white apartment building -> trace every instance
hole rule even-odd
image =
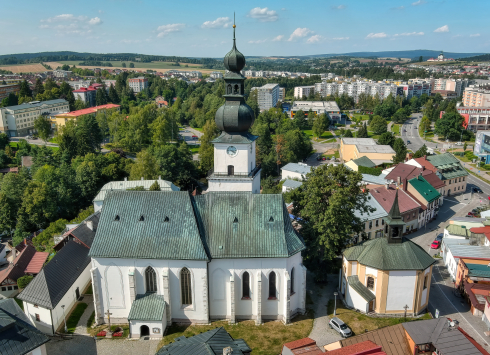
[[[374,97],[377,93],[381,99],[384,99],[390,95],[397,96],[397,86],[393,84],[381,83],[363,82],[359,81],[350,83],[344,82],[339,83],[337,82],[328,83],[327,81],[323,81],[320,83],[316,83],[314,90],[319,93],[322,97],[326,97],[330,95],[341,95],[345,92],[349,97],[353,97],[355,102],[357,102],[360,94],[364,93]]]
[[[68,77],[72,75],[72,73],[71,71],[59,70],[53,70],[53,76],[57,78],[64,78]]]
[[[463,100],[463,107],[490,107],[490,87],[481,87],[471,86],[464,89]]]
[[[279,101],[283,102],[285,98],[285,88],[280,87],[279,90]]]
[[[419,97],[424,94],[430,96],[431,92],[431,86],[429,83],[411,84],[405,83],[400,84],[402,85],[398,85],[398,90],[397,94],[400,95],[404,95],[409,101],[413,96]]]
[[[44,114],[61,113],[69,112],[69,103],[63,99],[54,99],[56,100],[42,101],[35,101],[19,105],[0,108],[0,132],[6,133],[11,137],[16,137],[23,136],[34,133],[34,122],[39,116]]]
[[[215,71],[210,74],[210,76],[211,78],[216,79],[222,79],[223,77],[223,73],[221,72]]]
[[[147,88],[148,88],[148,79],[144,77],[138,77],[136,78],[132,78],[128,79],[128,81],[129,87],[134,91],[132,92],[138,93],[142,91]]]
[[[270,84],[266,84],[261,87],[253,87],[250,91],[257,90],[257,97],[258,103],[260,110],[268,110],[271,108],[275,107],[279,99],[279,94],[280,88],[278,84]]]
[[[314,85],[312,86],[299,86],[294,88],[294,98],[298,98],[300,99],[304,97],[308,97],[310,94],[311,93],[315,93],[315,87]]]
[[[78,90],[82,88],[88,88],[91,84],[92,83],[88,80],[82,80],[78,81],[67,81],[67,82],[74,90]]]

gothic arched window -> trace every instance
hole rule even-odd
[[[192,303],[192,296],[191,275],[189,270],[185,267],[181,270],[180,277],[181,286],[182,304],[185,305],[191,305]]]
[[[374,288],[374,278],[372,277],[368,277],[367,280],[367,288],[371,290],[375,289]]]
[[[156,273],[155,271],[151,266],[147,267],[145,271],[146,291],[148,293],[152,293],[157,292],[157,286]]]
[[[234,89],[234,94],[239,94],[239,85],[237,84],[235,84]]]
[[[232,87],[230,83],[227,87],[227,94],[232,94]]]
[[[276,299],[276,276],[275,272],[272,271],[269,275],[269,299]]]
[[[294,266],[291,270],[290,283],[290,293],[291,295],[295,293],[294,288],[294,280],[295,282],[294,275]]]
[[[248,272],[244,272],[242,278],[242,298],[245,299],[250,299],[250,276]]]

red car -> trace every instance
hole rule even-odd
[[[476,217],[476,214],[470,211],[471,212],[468,212],[467,216],[472,217]]]
[[[434,240],[431,245],[431,249],[438,249],[440,247],[441,243],[440,241],[436,240]]]
[[[198,137],[196,135],[192,135],[192,137],[193,139],[197,139]]]

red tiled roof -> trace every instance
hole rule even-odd
[[[419,171],[422,171],[422,169],[408,164],[400,163],[384,178],[387,180],[392,180],[396,181],[398,177],[400,177],[402,181],[402,183],[404,179],[410,180],[409,179],[418,175]]]
[[[385,185],[369,185],[370,190],[369,191],[371,194],[377,201],[386,211],[390,211],[394,201],[395,195],[395,189],[394,185],[389,185],[387,189]],[[399,189],[398,199],[399,203],[400,213],[404,213],[421,207],[422,206],[409,196],[406,192],[401,189]]]
[[[425,168],[434,172],[437,172],[437,168],[428,161],[425,157],[420,157],[422,158],[414,158],[414,160],[422,166],[426,167]]]
[[[314,346],[308,346],[303,348],[292,350],[292,353],[295,355],[318,355],[323,354],[322,350],[316,345],[312,345]]]
[[[41,270],[45,262],[49,255],[49,253],[47,252],[36,252],[29,263],[26,269],[25,268],[25,273],[32,274],[38,274]]]
[[[464,283],[464,288],[472,305],[477,309],[483,312],[485,304],[480,302],[476,296],[477,295],[488,296],[490,291],[490,285],[483,284],[469,283],[465,280]]]
[[[436,189],[438,189],[445,186],[445,183],[431,170],[427,170],[427,167],[426,170],[422,171],[422,176]]]
[[[18,173],[19,168],[17,167],[13,167],[15,168],[6,168],[0,169],[0,173],[10,173],[8,172]]]
[[[459,326],[458,329],[473,345],[484,355],[490,355],[485,349],[468,334],[461,328]]]
[[[72,111],[68,113],[62,114],[71,116],[76,117],[88,114],[91,114],[96,112],[101,109],[110,109],[120,107],[120,105],[110,104],[105,104],[107,105],[102,105],[88,108],[80,110],[74,111]]]
[[[292,350],[308,346],[316,345],[316,341],[315,341],[312,339],[307,337],[307,338],[300,339],[295,341],[284,344],[284,347],[286,347],[291,350]]]
[[[484,234],[486,238],[490,241],[490,226],[485,226],[483,227],[474,227],[470,229],[471,232],[477,234]]]
[[[87,87],[89,88],[82,88],[75,90],[73,90],[74,93],[81,92],[97,91],[96,90],[96,89],[92,87]]]
[[[386,355],[386,353],[382,351],[382,347],[376,344],[369,340],[351,345],[339,349],[328,351],[328,355],[361,355],[366,353],[373,354],[382,354]],[[378,350],[377,352],[373,352],[374,350]]]
[[[25,270],[27,266],[36,252],[35,248],[29,245],[27,245],[17,256],[13,261],[13,263],[9,265],[5,270],[0,271],[0,283],[7,278],[11,279],[16,282],[18,278],[25,275]]]

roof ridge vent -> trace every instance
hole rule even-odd
[[[116,215],[114,221],[120,221],[120,219],[119,215]]]
[[[238,219],[236,216],[233,221],[233,223],[238,223]]]
[[[139,219],[139,221],[144,221],[144,217],[142,214]]]
[[[274,222],[274,218],[271,216],[269,220],[269,222]]]
[[[169,218],[170,217],[166,216],[165,215],[164,222],[169,222]]]

